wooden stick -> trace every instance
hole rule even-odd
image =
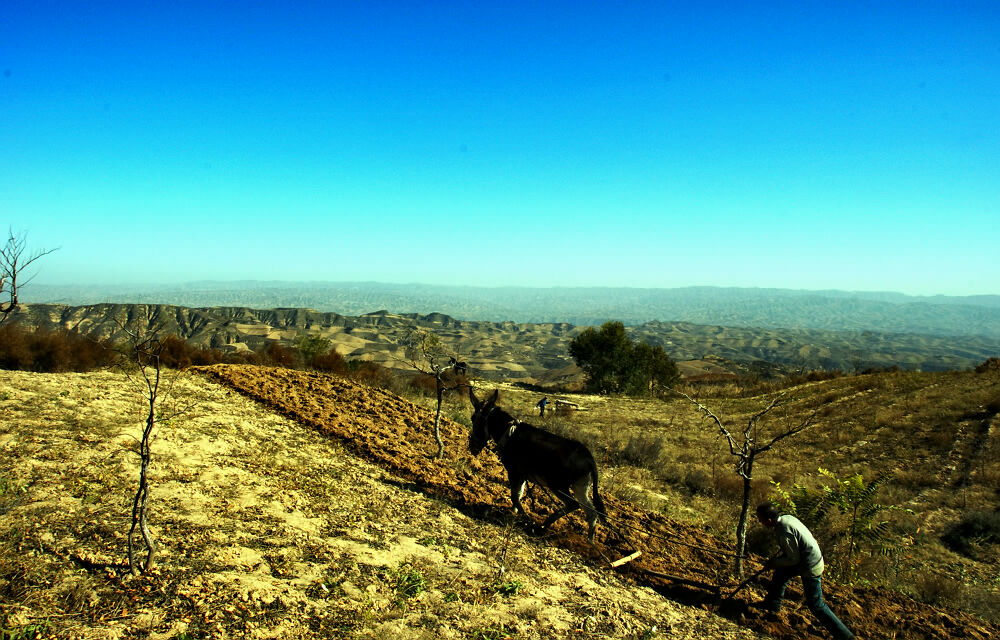
[[[641,551],[638,550],[633,553],[627,556],[615,561],[610,564],[611,568],[616,568],[621,566],[641,556]]]

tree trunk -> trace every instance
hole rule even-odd
[[[746,543],[746,536],[751,497],[751,483],[753,460],[752,456],[747,460],[745,468],[746,473],[743,476],[743,495],[741,509],[736,533],[737,539],[737,552],[736,557],[735,572],[738,578],[742,578],[743,574],[743,565]]]
[[[434,428],[434,433],[438,448],[436,456],[439,459],[443,457],[444,448],[444,444],[440,434],[440,422],[441,410],[443,399],[443,382],[438,375],[436,394],[437,401]]]
[[[147,472],[150,460],[150,437],[154,424],[154,411],[155,397],[150,397],[149,402],[149,413],[140,443],[140,457],[141,461],[140,470],[139,486],[133,502],[132,521],[127,541],[128,547],[128,560],[131,573],[135,575],[148,571],[154,566],[156,549],[147,522],[147,511],[146,507],[148,492],[148,477]],[[135,559],[136,544],[135,538],[137,527],[147,548],[146,561],[138,564]]]

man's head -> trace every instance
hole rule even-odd
[[[767,528],[773,528],[776,524],[780,514],[776,507],[770,502],[763,502],[756,509],[756,515],[760,523]]]

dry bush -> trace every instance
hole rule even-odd
[[[15,325],[5,325],[0,328],[0,368],[42,372],[84,372],[112,364],[116,356],[109,342],[92,340],[77,333],[61,330],[52,331],[41,329],[29,331]]]
[[[901,422],[905,412],[903,407],[898,405],[887,407],[881,407],[877,408],[875,418],[875,427],[887,427],[895,425]]]
[[[975,558],[983,546],[1000,544],[1000,510],[992,511],[971,511],[964,514],[959,522],[952,524],[942,537],[942,541],[951,549],[966,556]]]
[[[994,623],[1000,622],[1000,593],[993,587],[976,584],[968,584],[952,579],[935,569],[922,569],[917,571],[904,582],[909,585],[911,593],[917,600],[934,606],[960,609]]]
[[[194,346],[178,336],[171,335],[164,338],[161,356],[161,364],[165,367],[173,369],[182,369],[189,366],[207,366],[221,363],[234,364],[277,364],[268,362],[262,355],[254,352],[226,352],[220,349]]]
[[[993,587],[978,585],[962,585],[960,605],[965,610],[993,623],[1000,623],[1000,591]]]
[[[871,372],[867,372],[862,375],[856,377],[852,379],[854,388],[857,392],[862,392],[881,391],[886,389],[889,385],[883,376]]]
[[[692,495],[710,495],[715,493],[716,488],[711,473],[704,469],[696,468],[688,471],[685,475],[683,481],[684,486]]]
[[[985,403],[984,408],[988,415],[995,415],[1000,414],[1000,394]]]
[[[27,340],[29,334],[18,327],[11,325],[2,325],[0,329],[0,368],[12,370],[31,370],[33,359]]]
[[[743,494],[743,478],[734,473],[721,473],[716,475],[713,481],[714,492],[721,497],[730,499],[741,498]],[[756,480],[751,483],[751,491],[755,494],[759,493],[761,482]]]
[[[410,378],[408,385],[410,391],[429,397],[436,397],[437,385],[437,381],[433,375],[424,373],[418,373]]]
[[[323,372],[340,374],[346,372],[347,368],[347,363],[344,357],[335,350],[331,350],[324,354],[318,355],[312,359],[311,366],[318,371]]]
[[[186,341],[177,336],[167,336],[162,343],[162,350],[160,354],[161,364],[166,367],[176,369],[180,369],[192,365],[192,360],[191,356],[193,349]]]
[[[367,385],[392,391],[401,394],[404,390],[405,386],[391,370],[377,363],[364,361],[366,362],[353,363],[349,370],[349,377],[356,381]]]
[[[955,440],[955,433],[953,429],[942,425],[940,428],[934,429],[923,435],[922,439],[926,444],[928,450],[946,450],[950,448]]]
[[[920,601],[937,606],[947,606],[957,591],[955,582],[939,572],[931,570],[924,570],[916,573],[908,582],[912,587],[914,596]]]
[[[982,374],[992,372],[1000,372],[1000,357],[990,357],[975,368],[975,373]]]
[[[298,356],[295,350],[284,346],[276,341],[270,341],[258,351],[262,364],[273,366],[288,368],[295,368],[298,361]]]
[[[622,450],[619,457],[624,463],[655,470],[660,464],[660,458],[666,445],[664,439],[658,436],[634,435],[629,437],[628,441]]]

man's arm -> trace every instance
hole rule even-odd
[[[798,541],[790,531],[786,530],[779,530],[777,536],[777,540],[782,551],[782,555],[769,562],[773,567],[792,567],[799,564],[801,558]]]

